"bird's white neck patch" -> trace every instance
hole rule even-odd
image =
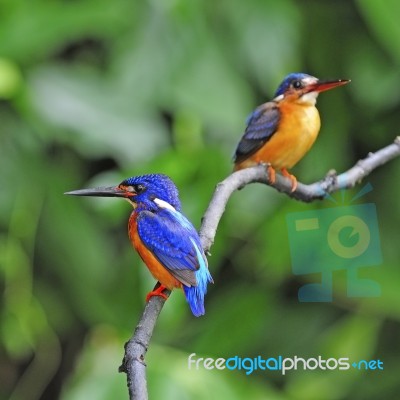
[[[298,100],[299,103],[314,105],[316,104],[316,101],[319,94],[317,91],[311,91],[301,96]]]
[[[165,201],[157,198],[156,197],[153,201],[161,208],[170,210],[171,211],[176,211],[176,210],[172,205]]]

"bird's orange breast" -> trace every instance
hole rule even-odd
[[[182,285],[157,259],[153,254],[143,243],[138,233],[137,228],[137,215],[134,211],[129,219],[128,228],[128,233],[131,241],[134,247],[143,261],[144,262],[155,279],[157,280],[164,286],[170,290],[182,287]]]
[[[255,165],[261,162],[268,162],[276,169],[290,169],[307,153],[317,138],[320,128],[320,119],[318,111],[315,106],[290,102],[283,102],[278,105],[281,113],[279,125],[277,130],[267,142],[256,152],[248,159],[239,164],[236,169],[239,169]]]

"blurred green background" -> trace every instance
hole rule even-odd
[[[309,155],[293,170],[302,182],[310,183],[323,177],[330,168],[343,172],[363,156],[392,142],[399,132],[400,80],[400,3],[395,0],[325,0],[223,0],[217,1],[153,0],[147,1],[109,0],[1,0],[0,5],[0,250],[0,398],[16,400],[57,399],[127,399],[126,376],[117,372],[123,355],[123,343],[130,337],[142,311],[146,294],[155,283],[134,252],[125,233],[130,209],[126,203],[110,199],[85,199],[62,196],[67,190],[119,183],[123,178],[141,173],[162,172],[171,176],[180,189],[184,212],[198,228],[215,186],[231,172],[231,156],[244,128],[245,118],[255,106],[271,98],[282,78],[289,72],[302,71],[323,78],[352,78],[352,84],[320,96],[318,104],[322,119],[321,135]],[[345,271],[334,272],[334,300],[330,303],[299,303],[297,291],[306,282],[318,282],[319,276],[296,276],[292,273],[286,222],[287,214],[333,206],[327,201],[303,205],[263,185],[252,185],[233,195],[220,224],[209,262],[215,282],[207,296],[205,317],[193,318],[181,292],[174,293],[162,311],[147,358],[150,397],[154,399],[241,399],[318,400],[398,398],[400,391],[400,309],[399,232],[400,160],[395,160],[369,175],[368,180],[375,189],[357,201],[377,204],[383,265],[359,269],[360,276],[378,281],[383,294],[376,298],[348,298]],[[188,370],[186,357],[193,352],[199,357],[314,356],[383,360],[384,371],[292,371],[283,376],[278,371],[256,371],[249,376],[243,371]],[[360,185],[344,195],[347,200],[361,189]],[[334,195],[340,205],[341,193]]]

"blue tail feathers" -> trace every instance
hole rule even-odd
[[[203,268],[200,268],[196,273],[197,286],[190,286],[192,287],[183,286],[185,295],[190,307],[193,314],[197,317],[205,314],[204,301],[205,296],[207,292],[207,284],[213,281],[207,267]]]
[[[204,301],[205,296],[207,292],[207,287],[208,283],[214,282],[208,270],[207,261],[205,257],[204,252],[199,249],[200,244],[197,244],[195,240],[192,237],[191,240],[195,248],[197,256],[199,263],[199,269],[195,273],[197,285],[189,287],[187,286],[183,286],[184,292],[192,312],[196,317],[198,317],[205,314]]]

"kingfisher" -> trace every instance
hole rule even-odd
[[[127,178],[116,186],[77,190],[64,193],[69,195],[84,196],[119,197],[127,200],[133,208],[128,224],[128,234],[133,246],[155,279],[161,284],[148,294],[146,300],[147,301],[153,296],[160,296],[167,299],[164,289],[172,290],[176,288],[182,289],[193,314],[197,317],[205,314],[204,300],[207,290],[207,285],[213,281],[208,269],[208,264],[198,233],[192,224],[181,212],[181,204],[177,187],[169,177],[163,174],[149,174]]]
[[[248,118],[245,131],[237,147],[234,157],[234,171],[236,171],[263,163],[267,164],[271,184],[275,182],[275,170],[280,170],[283,176],[288,177],[292,183],[292,193],[297,187],[297,178],[288,172],[309,150],[317,138],[321,125],[319,113],[316,107],[316,101],[319,93],[347,84],[351,81],[346,79],[326,80],[320,80],[313,76],[303,73],[291,73],[284,78],[278,88],[273,99],[257,107]]]

